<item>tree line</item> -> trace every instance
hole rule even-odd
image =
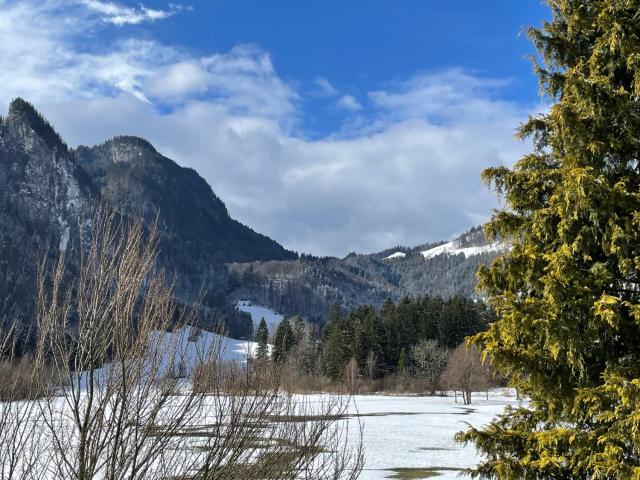
[[[263,318],[256,331],[257,359],[271,358],[274,363],[290,364],[299,374],[327,378],[330,382],[352,384],[357,378],[371,382],[390,377],[405,379],[412,377],[422,379],[426,390],[434,394],[448,368],[459,371],[465,361],[478,353],[474,350],[470,353],[464,345],[465,338],[484,330],[491,319],[491,312],[484,303],[463,297],[443,298],[435,296],[406,298],[397,303],[387,300],[379,310],[369,305],[361,306],[349,312],[343,312],[338,305],[332,305],[327,324],[322,329],[297,317],[285,318],[271,335]],[[469,390],[488,384],[489,374],[482,362],[474,360],[480,366],[470,388],[462,388],[461,382],[453,382],[452,389]],[[446,375],[451,381],[456,376],[450,373]],[[458,348],[462,353],[451,355]]]

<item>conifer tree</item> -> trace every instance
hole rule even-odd
[[[279,323],[275,333],[272,354],[273,362],[283,363],[286,359],[288,354],[294,345],[295,341],[293,332],[289,319],[285,318]]]
[[[495,213],[486,232],[511,240],[512,250],[480,273],[480,283],[497,315],[497,321],[474,339],[497,370],[531,400],[529,406],[514,408],[483,428],[469,430],[458,438],[475,443],[486,459],[475,471],[476,477],[506,479],[640,479],[640,50],[640,0],[548,0],[554,17],[541,28],[528,31],[539,50],[542,63],[535,67],[547,96],[554,102],[547,113],[533,117],[519,129],[519,136],[533,139],[534,149],[512,168],[496,167],[482,173],[504,199],[506,208]]]
[[[384,304],[380,313],[383,323],[385,336],[384,341],[385,346],[384,351],[385,370],[394,372],[397,367],[399,355],[399,351],[397,343],[397,326],[398,322],[396,308],[391,299],[387,299]]]
[[[329,321],[326,325],[324,335],[322,361],[324,374],[333,381],[339,380],[343,375],[345,367],[351,356],[346,334],[345,333],[345,321],[342,316],[339,306],[335,305],[331,308]]]
[[[358,323],[355,327],[355,357],[361,367],[369,369],[367,373],[370,378],[377,378],[382,371],[380,363],[384,358],[385,333],[384,326],[380,317],[373,307],[369,306],[358,307]]]
[[[256,341],[258,344],[256,351],[256,357],[259,359],[266,359],[269,353],[268,348],[269,333],[267,325],[264,317],[262,317],[257,329],[256,334]]]

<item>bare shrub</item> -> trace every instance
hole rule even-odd
[[[457,400],[457,391],[461,392],[463,403],[466,405],[471,404],[471,396],[472,392],[485,390],[489,388],[491,380],[491,375],[488,367],[482,360],[480,353],[476,347],[472,345],[468,347],[463,343],[452,352],[442,377],[442,382],[448,389],[453,390]]]
[[[355,357],[352,357],[345,367],[345,380],[348,391],[352,394],[358,394],[359,377],[360,377],[359,371],[360,371],[358,363]]]
[[[157,237],[155,227],[147,231],[142,224],[129,222],[115,213],[101,209],[91,221],[91,242],[81,250],[77,283],[65,284],[67,266],[63,252],[53,268],[41,264],[38,279],[36,371],[52,370],[52,377],[38,383],[44,397],[35,402],[46,449],[51,454],[36,466],[48,476],[80,480],[180,478],[215,479],[283,478],[346,479],[356,478],[362,467],[361,442],[356,440],[353,448],[347,444],[348,422],[343,421],[347,406],[341,397],[308,404],[280,389],[280,379],[255,368],[255,363],[224,362],[218,335],[212,337],[186,327],[194,321],[192,310],[176,307],[172,290],[161,273],[154,271]]]
[[[0,332],[0,477],[4,480],[36,480],[43,478],[43,474],[37,467],[37,463],[46,453],[42,448],[42,432],[37,426],[36,418],[38,413],[34,400],[42,393],[39,387],[41,383],[31,357],[16,358],[15,354],[18,337],[18,328],[14,325],[8,329]]]
[[[355,479],[359,475],[363,460],[360,437],[360,424],[355,422],[357,431],[351,437],[356,440],[352,449],[347,447],[350,423],[346,421],[350,399],[346,396],[311,397],[297,396],[280,389],[287,372],[282,370],[281,365],[268,362],[251,362],[247,364],[229,363],[214,366],[204,365],[198,369],[207,373],[200,377],[199,388],[207,392],[208,407],[199,423],[209,427],[198,430],[202,440],[198,445],[200,467],[195,470],[193,478],[274,479],[296,478],[319,479]]]

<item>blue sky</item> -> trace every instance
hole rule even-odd
[[[233,216],[293,249],[320,254],[342,255],[350,251],[372,251],[400,244],[409,245],[449,238],[487,219],[496,200],[479,181],[480,170],[492,164],[512,164],[528,147],[511,140],[518,123],[543,107],[527,56],[535,51],[521,31],[525,25],[539,25],[549,10],[537,0],[452,1],[408,0],[301,1],[213,0],[184,3],[92,0],[0,0],[0,99],[5,103],[18,94],[33,101],[73,145],[101,141],[115,134],[128,133],[147,137],[160,151],[181,164],[195,168],[227,204]]]
[[[308,135],[320,136],[330,134],[339,129],[344,114],[317,94],[317,78],[324,78],[345,95],[352,95],[364,108],[369,108],[365,94],[390,81],[404,79],[420,72],[460,67],[477,74],[512,79],[513,83],[501,92],[502,97],[529,103],[537,99],[537,83],[526,56],[535,52],[526,36],[519,34],[526,25],[538,25],[548,14],[548,8],[539,0],[493,0],[486,2],[467,0],[444,1],[430,0],[341,0],[313,1],[287,0],[267,1],[212,0],[188,3],[192,7],[169,21],[134,27],[164,43],[178,45],[196,54],[205,55],[212,51],[225,52],[240,44],[254,44],[269,52],[280,76],[298,84],[304,95],[303,104],[305,114],[302,119]],[[155,1],[144,4],[157,9],[167,9],[167,1]],[[103,32],[108,36],[122,35],[121,30]],[[139,2],[121,2],[136,7]]]

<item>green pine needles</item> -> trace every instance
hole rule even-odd
[[[268,327],[263,316],[259,323],[255,336],[255,340],[257,344],[256,353],[256,358],[263,360],[267,359],[269,356],[269,349],[268,345],[269,337],[269,332]]]
[[[542,63],[535,65],[543,90],[554,103],[548,113],[531,118],[519,130],[520,137],[533,139],[535,148],[511,169],[500,167],[484,171],[483,176],[505,200],[506,208],[496,212],[486,231],[512,241],[513,250],[479,272],[480,283],[499,319],[487,331],[472,338],[490,360],[494,368],[531,400],[528,407],[514,408],[482,429],[471,429],[459,435],[460,440],[474,443],[486,458],[473,472],[475,477],[509,479],[640,479],[640,30],[640,0],[548,0],[553,12],[553,20],[528,32],[540,52]]]

